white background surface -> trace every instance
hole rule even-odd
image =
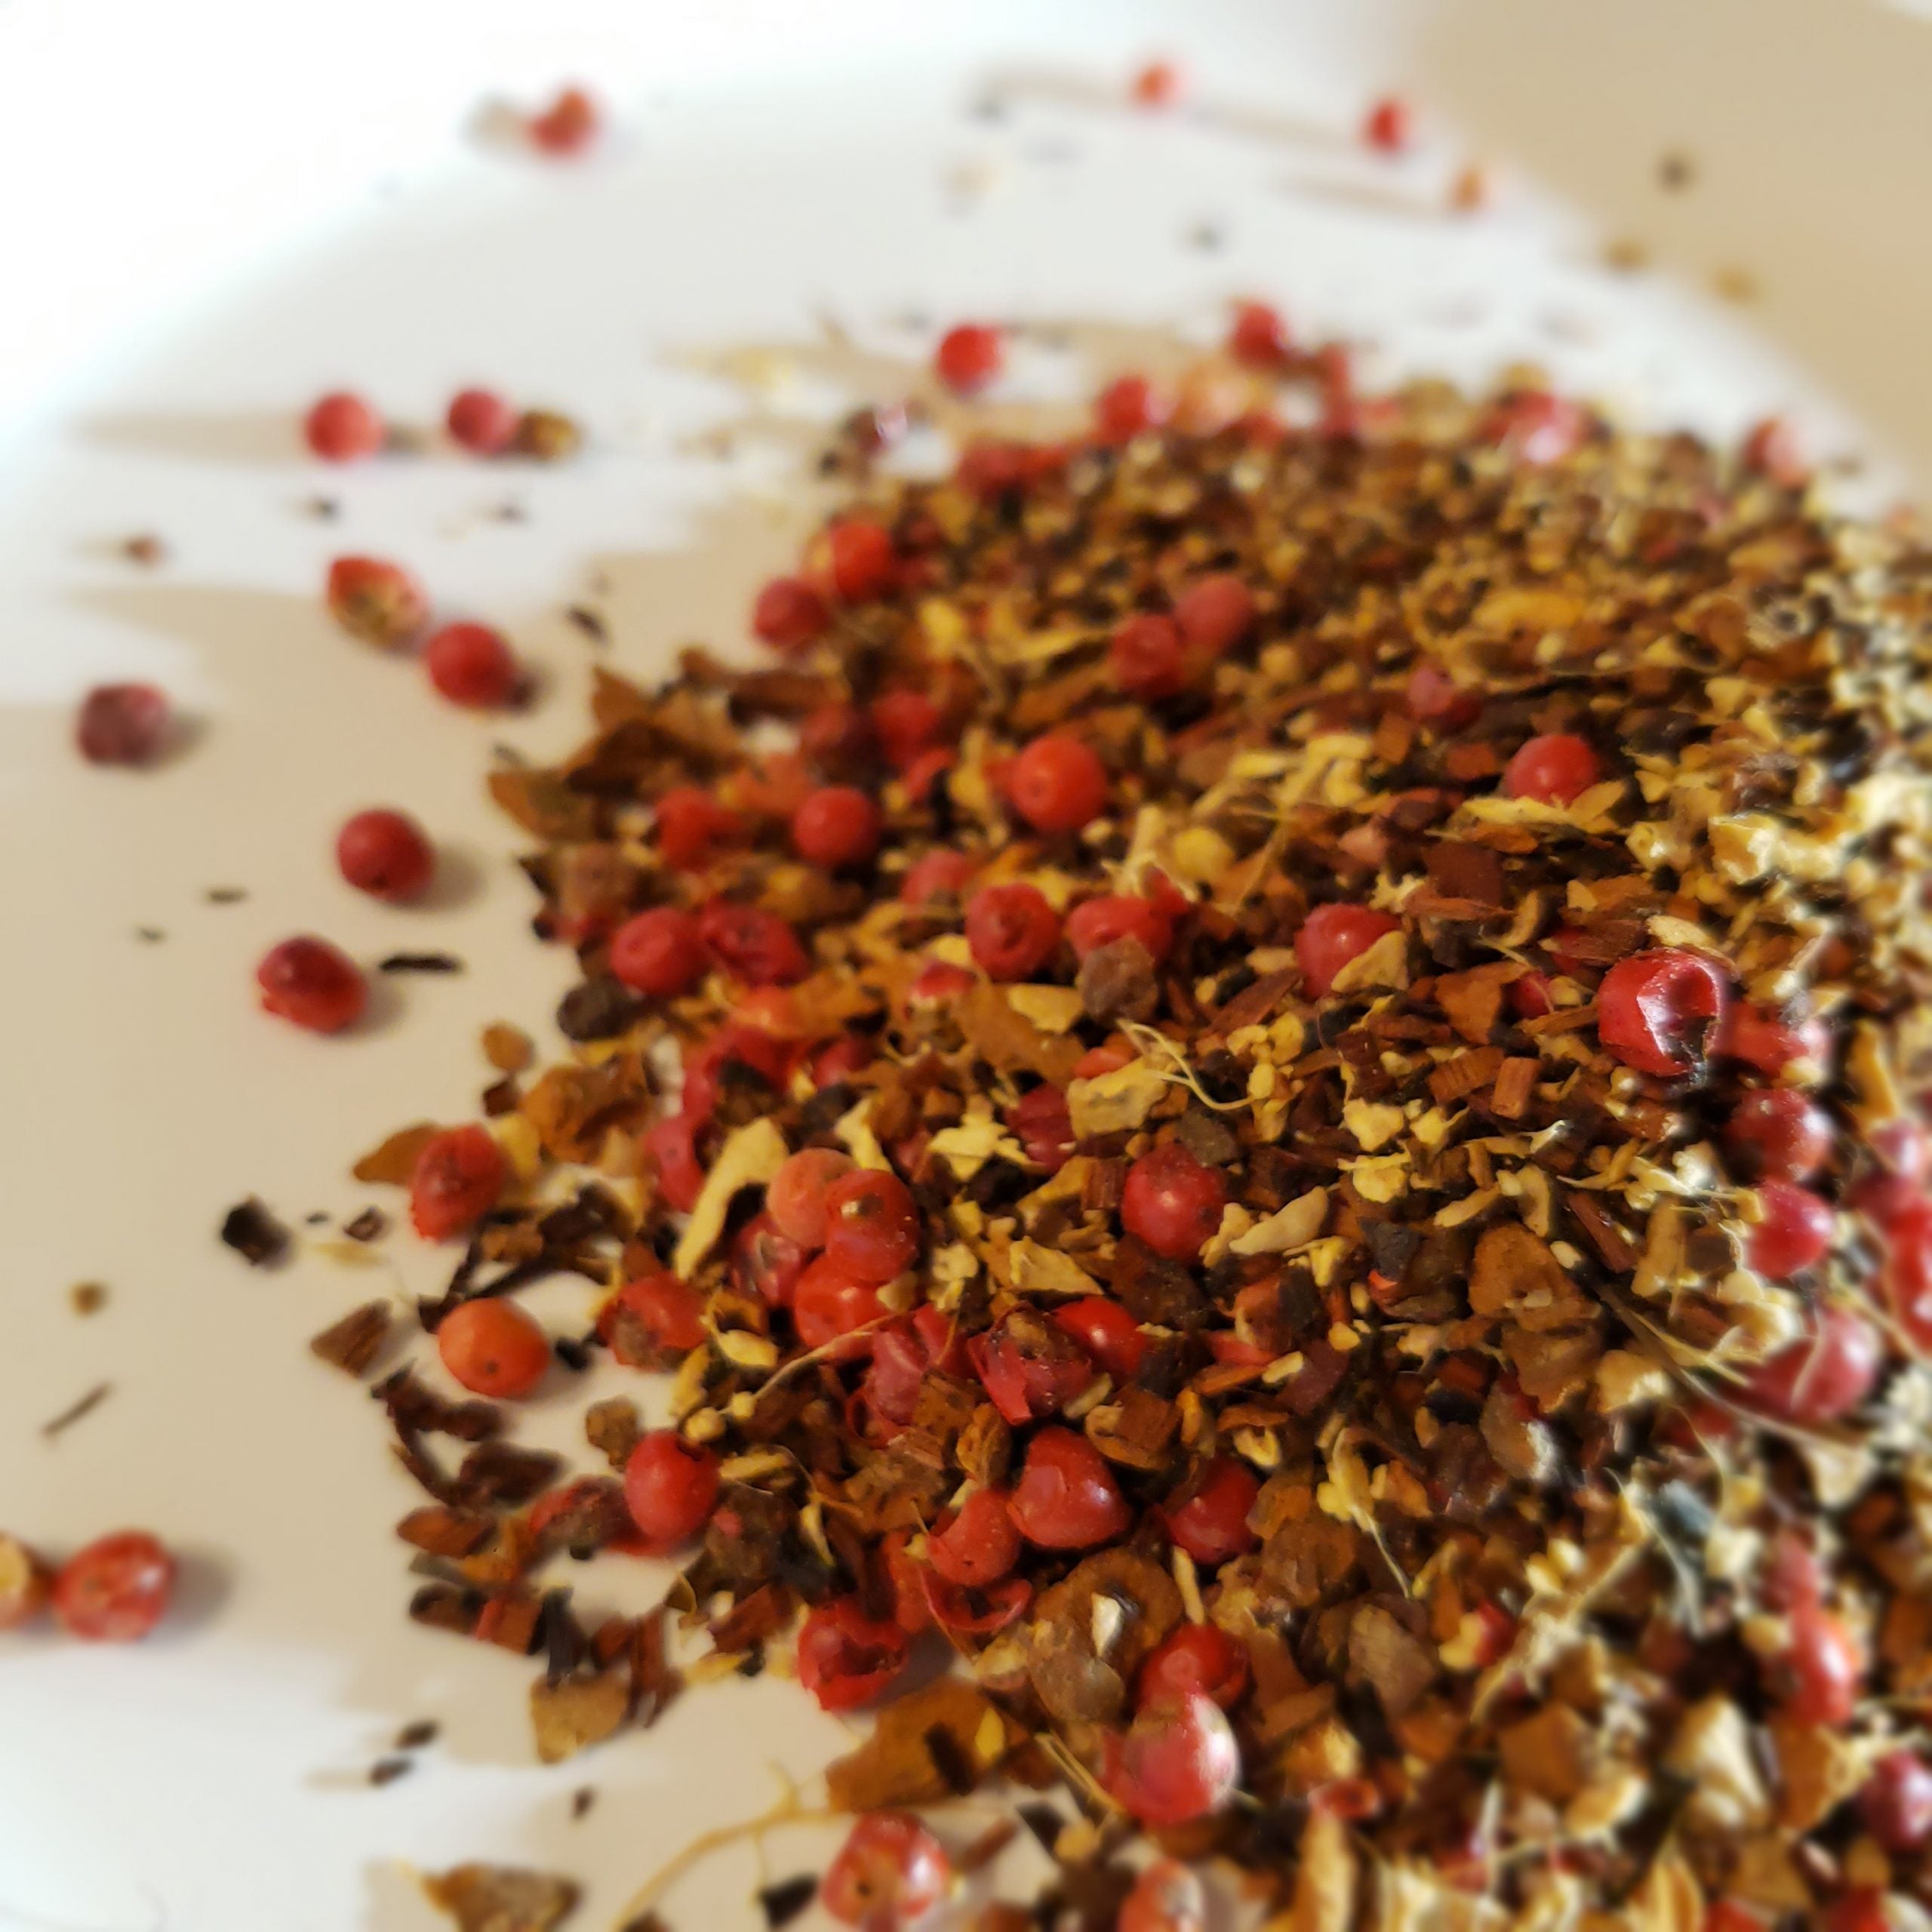
[[[578,734],[590,650],[558,614],[604,573],[617,668],[645,673],[689,637],[736,644],[750,587],[793,540],[795,450],[761,432],[724,463],[693,443],[749,401],[695,363],[720,345],[811,345],[829,313],[882,358],[924,356],[937,321],[968,315],[1172,325],[1209,340],[1232,295],[1276,298],[1303,331],[1360,340],[1376,373],[1432,368],[1476,381],[1525,356],[1635,417],[1734,432],[1765,408],[1795,405],[1817,447],[1887,454],[1871,490],[1931,472],[1931,23],[1847,0],[1441,5],[720,4],[245,5],[0,0],[0,1060],[1,1522],[55,1549],[125,1523],[152,1525],[189,1558],[180,1616],[132,1651],[0,1638],[0,1926],[108,1932],[406,1932],[431,1923],[402,1866],[505,1857],[571,1872],[592,1887],[579,1924],[606,1925],[632,1885],[697,1830],[764,1808],[776,1761],[807,1777],[846,1736],[783,1684],[692,1694],[662,1726],[548,1772],[528,1762],[522,1666],[403,1621],[409,1583],[391,1524],[412,1500],[365,1397],[306,1356],[305,1338],[355,1300],[434,1271],[399,1240],[400,1277],[315,1258],[257,1275],[214,1241],[223,1210],[254,1191],[289,1217],[362,1205],[346,1161],[392,1126],[474,1106],[480,1025],[507,1016],[543,1034],[566,965],[531,942],[514,833],[481,799],[491,743],[555,752]],[[408,558],[445,607],[500,621],[547,678],[546,702],[509,724],[454,713],[420,678],[334,634],[315,598],[328,558],[351,548]],[[542,474],[430,455],[332,472],[302,456],[296,415],[321,388],[352,383],[405,423],[432,423],[451,389],[475,379],[579,414],[594,444],[581,462]],[[253,1011],[252,964],[272,940],[312,928],[370,959],[401,946],[448,946],[470,962],[463,978],[389,982],[372,1023],[339,1041],[300,1036]],[[374,801],[413,809],[457,852],[458,879],[436,908],[402,914],[357,897],[333,875],[329,846],[342,816]],[[155,678],[193,714],[195,741],[152,774],[86,770],[68,740],[75,696],[107,676]],[[583,166],[545,166],[478,138],[486,99],[539,102],[559,79],[588,81],[612,110],[608,149]],[[1371,160],[1351,138],[1367,96],[1398,79],[1423,103],[1424,146],[1398,167]],[[749,1923],[749,1851],[707,1866],[666,1906],[681,1932]],[[1123,105],[1124,78],[1148,52],[1177,54],[1195,77],[1189,110],[1151,117]],[[1472,223],[1438,211],[1447,179],[1472,153],[1499,163],[1503,205]],[[409,1778],[377,1791],[363,1777],[402,1721],[428,1715],[444,1732]],[[1642,239],[1672,272],[1617,278],[1598,266],[1609,235]],[[113,1398],[56,1444],[37,1426],[99,1380]],[[642,1600],[636,1566],[581,1579],[580,1601]],[[583,1398],[560,1387],[530,1432],[568,1441]],[[1697,158],[1697,188],[1666,197],[1654,165],[1667,145]],[[1042,392],[1090,379],[1036,350],[1014,380]],[[767,1875],[785,1878],[823,1851],[799,1834],[771,1846]],[[1708,293],[1721,270],[1753,275],[1762,299],[1727,309]],[[110,1285],[107,1311],[77,1321],[66,1291],[85,1278]],[[151,530],[171,555],[143,573],[115,546]],[[783,401],[806,413],[841,399],[802,378]],[[1011,111],[995,123],[968,109],[995,82]],[[300,512],[318,489],[343,503],[333,526]]]

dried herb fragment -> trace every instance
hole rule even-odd
[[[373,1363],[389,1334],[392,1310],[386,1301],[374,1301],[359,1306],[310,1339],[310,1351],[321,1359],[352,1376],[361,1377]]]
[[[274,1265],[286,1257],[291,1239],[288,1230],[257,1198],[251,1196],[229,1211],[219,1229],[220,1240],[241,1255],[252,1266]]]
[[[343,1232],[349,1238],[365,1243],[374,1241],[387,1231],[387,1219],[379,1208],[372,1205],[363,1209],[343,1226]]]
[[[405,952],[388,954],[379,961],[378,971],[392,974],[452,974],[464,971],[463,962],[454,955],[442,952]]]
[[[112,1383],[103,1382],[94,1386],[63,1411],[41,1425],[40,1433],[45,1439],[54,1440],[104,1402],[112,1392]]]
[[[760,1889],[756,1897],[770,1932],[776,1932],[803,1913],[817,1896],[819,1880],[811,1874],[803,1874]]]
[[[432,1903],[455,1921],[459,1932],[550,1932],[571,1915],[580,1899],[579,1888],[569,1880],[520,1868],[469,1863],[423,1878],[423,1887]]]

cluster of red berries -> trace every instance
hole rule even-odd
[[[312,453],[325,461],[347,463],[378,454],[389,440],[389,426],[376,406],[361,395],[346,390],[325,393],[311,407],[304,420],[304,438]],[[458,391],[448,404],[444,422],[452,442],[473,455],[494,457],[515,448],[525,420],[525,414],[497,392],[480,386]]]

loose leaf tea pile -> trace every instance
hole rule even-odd
[[[546,1759],[654,1714],[672,1692],[663,1617],[708,1632],[715,1670],[785,1663],[830,1708],[883,1702],[877,1734],[831,1772],[832,1802],[853,1810],[941,1800],[993,1777],[1068,1785],[1090,1821],[1063,1901],[1105,1927],[1125,1886],[1107,1857],[1137,1819],[1183,1854],[1225,1854],[1297,1929],[1561,1926],[1875,1925],[1931,1894],[1932,1773],[1916,1754],[1932,1626],[1932,1220],[1913,1098],[1932,1078],[1922,889],[1932,815],[1932,558],[1903,537],[1817,518],[1789,481],[1681,438],[1629,437],[1538,391],[1473,404],[1432,386],[1369,407],[1332,390],[1319,428],[1161,429],[1149,397],[1115,436],[975,448],[944,481],[871,480],[757,608],[774,665],[740,672],[694,651],[658,693],[599,675],[592,738],[556,769],[499,771],[492,789],[532,838],[539,931],[582,958],[555,1064],[500,1059],[485,1128],[398,1135],[357,1171],[414,1183],[418,1227],[467,1229],[468,1251],[426,1327],[561,1269],[611,1290],[590,1345],[672,1375],[586,1418],[614,1474],[559,1485],[556,1459],[511,1446],[499,1407],[445,1401],[405,1371],[379,1389],[428,1500],[403,1527],[430,1561],[415,1616],[547,1658],[532,1709]],[[540,1567],[557,1551],[678,1546],[689,1561],[664,1614],[586,1629]],[[913,1647],[946,1641],[955,1674],[890,1702]],[[509,1327],[445,1355],[477,1388],[510,1359]]]

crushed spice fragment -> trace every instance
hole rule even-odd
[[[218,1238],[253,1266],[271,1266],[286,1257],[291,1239],[288,1229],[257,1197],[251,1196],[228,1211],[220,1226]]]
[[[85,1417],[111,1396],[113,1384],[103,1381],[92,1386],[66,1408],[41,1425],[40,1432],[44,1439],[54,1441]]]
[[[796,1675],[831,1709],[888,1699],[921,1644],[949,1644],[961,1668],[898,1699],[829,1779],[833,1801],[877,1821],[826,1882],[857,1911],[934,1869],[903,1807],[1008,1779],[1069,1786],[1081,1815],[1026,1820],[1062,1858],[1059,1903],[1100,1927],[1138,1889],[1115,1853],[1133,1817],[1177,1850],[1227,1857],[1294,1927],[1698,1924],[1706,1902],[1826,1923],[1932,1893],[1917,1725],[1931,1623],[1932,1202],[1917,1100],[1932,1084],[1932,938],[1918,885],[1932,852],[1932,556],[1907,534],[1830,520],[1788,478],[1679,436],[1629,435],[1540,389],[1472,401],[1434,383],[1364,399],[1321,352],[1248,365],[1257,404],[1206,429],[1103,418],[1089,440],[975,449],[941,480],[869,480],[753,625],[784,657],[783,677],[721,674],[698,653],[657,694],[601,676],[594,737],[555,769],[498,771],[491,789],[533,838],[539,928],[582,962],[571,1044],[452,1165],[446,1135],[410,1129],[357,1173],[418,1186],[418,1227],[466,1241],[432,1330],[566,1272],[608,1290],[599,1334],[621,1363],[675,1371],[667,1409],[593,1417],[594,1476],[503,1442],[504,1410],[442,1404],[405,1374],[380,1385],[406,1465],[431,1497],[403,1534],[436,1561],[411,1615],[548,1661],[533,1709],[571,1749],[654,1711],[670,1687],[665,1617],[583,1626],[538,1571],[562,1549],[681,1553],[667,1613],[714,1644],[696,1675],[759,1668],[796,1632]],[[798,835],[800,805],[829,786],[867,801],[864,838]],[[911,763],[876,721],[901,694],[925,697]],[[1316,425],[1293,429],[1265,406],[1276,382],[1313,385]],[[796,733],[795,751],[754,749],[750,723]],[[454,1475],[429,1445],[443,1434],[474,1445]]]

